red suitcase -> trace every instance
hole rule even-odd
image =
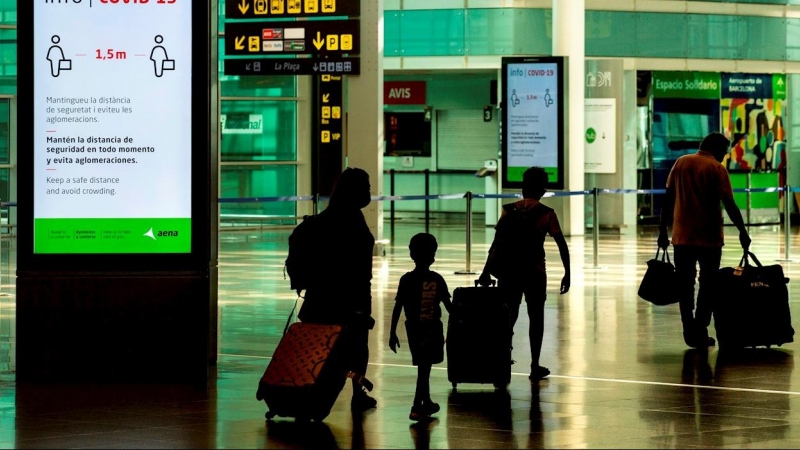
[[[317,324],[297,322],[291,325],[281,340],[260,382],[256,396],[257,400],[264,400],[269,409],[265,418],[270,419],[278,416],[321,421],[327,417],[345,383],[348,378],[358,378],[367,390],[371,390],[372,386],[369,381],[349,371],[349,361],[347,355],[348,335],[345,327],[338,325]]]

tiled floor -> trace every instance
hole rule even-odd
[[[220,267],[220,357],[206,390],[174,386],[15,386],[13,371],[14,329],[13,264],[8,241],[2,241],[2,258],[0,310],[0,448],[300,448],[577,448],[800,447],[800,374],[794,373],[794,343],[779,349],[750,350],[734,357],[721,356],[715,348],[707,354],[687,349],[683,343],[677,306],[652,307],[635,295],[646,263],[656,249],[653,229],[640,229],[638,235],[601,235],[598,268],[594,268],[591,235],[567,239],[573,258],[572,290],[565,296],[556,295],[562,271],[553,241],[547,243],[551,271],[542,362],[554,373],[548,380],[532,384],[527,380],[527,321],[524,311],[517,326],[512,383],[507,391],[496,391],[489,385],[460,385],[455,393],[447,379],[446,363],[433,369],[432,396],[443,406],[436,421],[415,425],[408,420],[416,373],[405,345],[396,355],[388,349],[388,329],[397,279],[412,267],[406,247],[410,235],[424,229],[420,222],[411,220],[398,224],[392,247],[374,261],[373,301],[377,326],[371,334],[371,363],[368,375],[375,383],[378,408],[356,418],[349,411],[349,387],[345,388],[331,415],[321,424],[304,424],[285,419],[264,423],[265,405],[255,400],[256,383],[269,361],[295,299],[282,275],[287,230],[223,234]],[[451,288],[470,285],[476,276],[454,274],[466,268],[463,226],[431,227],[441,244],[434,269],[444,275]],[[783,257],[783,237],[778,227],[753,228],[754,250],[765,265]],[[492,230],[474,227],[472,269],[481,268]],[[723,252],[723,266],[736,265],[740,256],[733,228],[726,230],[730,244]],[[800,263],[783,263],[794,294],[800,282]],[[793,250],[800,259],[800,236],[792,236]],[[793,311],[800,311],[800,296],[792,297]]]

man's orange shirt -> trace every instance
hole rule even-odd
[[[695,154],[682,156],[675,163],[667,179],[667,189],[674,189],[675,196],[672,241],[672,245],[690,245],[706,247],[720,247],[724,245],[721,203],[722,199],[733,199],[733,192],[727,170],[709,152],[699,151]]]

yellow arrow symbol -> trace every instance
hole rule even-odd
[[[330,94],[323,94],[323,103],[329,103]]]
[[[317,38],[312,41],[317,50],[320,50],[324,44],[325,40],[321,38],[321,32],[317,32]]]
[[[238,50],[244,50],[244,44],[245,36],[241,36],[240,38],[235,38],[235,49]]]
[[[240,2],[242,3],[238,5],[239,9],[243,15],[246,14],[249,9],[249,4],[245,1],[247,0],[243,0]]]

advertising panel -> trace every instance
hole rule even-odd
[[[192,1],[121,2],[101,0],[86,0],[75,2],[36,1],[34,5],[33,74],[33,254],[166,253],[191,253],[192,247]]]
[[[564,189],[564,137],[563,133],[564,127],[564,60],[560,57],[515,57],[502,59],[503,122],[502,126],[503,188],[520,188],[524,171],[530,167],[537,166],[544,168],[549,175],[549,187],[555,189]]]
[[[616,172],[617,122],[616,98],[585,98],[585,154],[584,169],[585,173],[595,173],[612,174]]]
[[[722,93],[720,101],[721,124],[723,131],[731,140],[731,151],[723,162],[729,170],[768,171],[784,168],[786,164],[786,130],[784,126],[783,118],[786,107],[786,74],[776,74],[722,73]]]

